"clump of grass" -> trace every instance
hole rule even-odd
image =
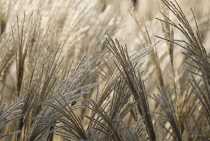
[[[0,109],[0,138],[6,140],[29,141],[37,141],[44,140],[49,141],[60,140],[99,141],[103,140],[122,141],[131,141],[148,140],[152,141],[167,140],[207,140],[210,135],[210,71],[209,54],[202,38],[206,32],[200,33],[199,24],[205,24],[196,20],[195,15],[192,9],[192,19],[188,18],[177,1],[173,2],[166,0],[161,0],[158,6],[161,10],[162,18],[157,18],[156,22],[141,20],[136,11],[138,2],[134,1],[135,8],[131,5],[130,13],[137,25],[136,30],[137,35],[132,41],[138,40],[138,48],[136,52],[129,52],[134,48],[133,44],[121,45],[130,36],[125,36],[124,41],[120,34],[128,32],[123,24],[126,20],[125,15],[120,13],[126,9],[115,8],[120,4],[116,1],[78,0],[80,1],[35,1],[25,0],[25,5],[21,1],[11,2],[1,1],[0,4],[4,4],[4,8],[0,5],[0,105],[4,105]],[[177,52],[182,52],[183,59],[177,68]],[[160,46],[167,47],[160,51]],[[27,6],[33,7],[28,10]],[[16,11],[20,12],[15,15]]]

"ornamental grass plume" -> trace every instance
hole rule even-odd
[[[208,7],[209,1],[201,0],[198,5],[196,0],[192,0],[191,3],[186,5],[185,1],[177,0],[158,0],[153,2],[144,0],[125,0],[121,1],[95,0],[53,0],[39,0],[35,1],[27,0],[20,0],[14,1],[0,0],[0,140],[5,141],[114,141],[195,141],[201,140],[208,141],[210,137],[210,92],[209,33],[209,14]],[[203,9],[198,9],[199,5],[205,5]],[[192,8],[187,8],[189,4]],[[150,10],[148,14],[148,5]]]

